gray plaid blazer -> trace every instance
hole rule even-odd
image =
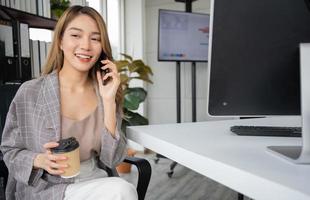
[[[37,170],[33,170],[33,162],[36,155],[41,152],[44,152],[43,144],[53,141],[58,141],[61,137],[61,125],[59,88],[58,73],[54,71],[50,74],[24,83],[19,89],[10,106],[2,136],[1,151],[5,154],[3,158],[9,170],[8,184],[6,190],[6,200],[59,200],[63,199],[66,186],[74,181],[74,178],[68,179],[64,179],[59,176],[53,176],[41,169]],[[117,115],[117,127],[116,136],[114,139],[107,129],[103,129],[101,135],[101,151],[98,159],[105,165],[109,167],[113,167],[122,161],[125,157],[126,139],[120,131],[121,121],[121,117],[119,113]],[[99,103],[102,113],[103,111],[103,102]]]

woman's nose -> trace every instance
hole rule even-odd
[[[80,48],[84,49],[85,50],[89,50],[90,48],[90,42],[89,38],[85,37],[81,39],[80,44]]]

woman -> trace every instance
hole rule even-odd
[[[55,27],[52,45],[46,62],[44,74],[40,78],[26,82],[22,85],[11,103],[3,133],[1,148],[4,155],[4,160],[9,170],[9,175],[6,193],[7,200],[18,199],[34,200],[45,199],[59,200],[100,199],[137,199],[137,194],[134,186],[117,177],[107,177],[106,173],[97,167],[98,161],[112,168],[124,159],[125,153],[126,140],[120,131],[121,116],[121,100],[120,77],[112,60],[111,50],[105,25],[103,19],[94,9],[88,7],[74,6],[66,10]],[[60,176],[69,165],[63,164],[57,164],[56,161],[67,160],[65,156],[56,155],[51,153],[51,148],[57,147],[59,139],[72,137],[76,137],[80,144],[81,173],[77,177],[65,179]],[[101,61],[101,70],[108,69],[108,73],[102,74],[93,67],[103,51],[108,58]]]

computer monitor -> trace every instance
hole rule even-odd
[[[300,91],[299,68],[299,43],[303,43],[310,42],[310,13],[304,0],[239,0],[233,1],[221,0],[217,0],[213,2],[213,14],[211,23],[210,42],[209,65],[210,73],[209,98],[208,111],[210,115],[221,116],[256,116],[279,115],[300,115]]]
[[[159,12],[158,37],[158,61],[185,61],[206,62],[208,59],[208,52],[209,30],[209,15],[207,14],[191,13],[179,11],[170,10],[166,10],[160,9]]]
[[[309,0],[237,0],[233,1],[221,0],[211,0],[210,36],[209,49],[209,80],[208,103],[208,114],[215,116],[231,116],[248,117],[290,115],[301,115],[300,94],[300,76],[299,47],[300,43],[310,43],[310,19]]]

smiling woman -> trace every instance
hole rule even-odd
[[[78,16],[74,19],[71,22],[66,29],[61,40],[61,44],[60,47],[63,52],[64,56],[63,68],[62,70],[68,69],[69,70],[76,70],[81,72],[88,71],[93,65],[99,57],[102,50],[100,35],[96,22],[92,18],[87,15],[83,14]]]
[[[51,47],[45,66],[44,74],[39,78],[26,82],[21,86],[13,100],[8,113],[6,122],[3,132],[1,147],[4,156],[3,158],[9,170],[9,175],[6,193],[6,200],[22,199],[27,200],[37,199],[66,200],[79,200],[83,199],[94,200],[103,198],[117,200],[130,200],[137,199],[137,194],[134,186],[118,177],[108,177],[105,171],[99,169],[98,165],[102,163],[112,169],[125,158],[126,138],[120,131],[122,118],[120,77],[116,66],[113,62],[111,49],[104,21],[97,11],[89,7],[74,6],[67,9],[57,22]],[[79,155],[81,162],[80,175],[66,179],[60,176],[72,167],[65,162],[70,158],[59,154],[52,154],[52,149],[59,146],[58,140],[75,137],[79,144]],[[106,55],[105,59],[101,60],[99,68],[108,73],[101,73],[95,66],[102,53]]]

